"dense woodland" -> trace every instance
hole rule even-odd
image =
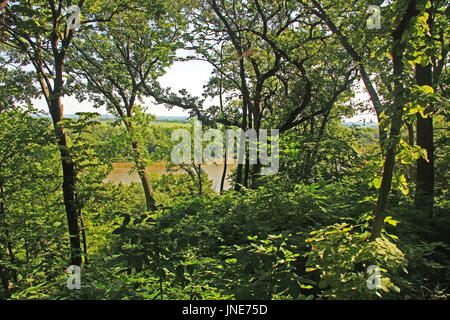
[[[0,299],[281,299],[448,299],[450,278],[449,179],[449,6],[444,0],[349,1],[337,0],[188,0],[176,1],[154,0],[36,0],[22,1],[0,0]],[[193,130],[193,120],[202,121],[204,131],[211,128],[224,132],[228,128],[279,130],[279,169],[275,175],[261,175],[265,163],[251,161],[249,146],[237,156],[243,159],[228,177],[224,172],[219,193],[214,191],[201,163],[171,163],[171,153],[177,142],[171,138],[175,129]],[[175,62],[207,61],[214,69],[201,97],[162,86],[159,80]],[[105,182],[113,163],[132,162],[141,182],[128,184]],[[115,116],[107,121],[94,112],[65,117],[63,100],[75,96],[80,106],[89,102]],[[183,122],[156,122],[151,110],[154,104],[185,109],[191,118]],[[377,127],[343,126],[342,121],[360,113],[371,113],[377,120]],[[145,169],[154,161],[165,161],[176,174],[153,175]],[[69,289],[67,267],[81,266],[81,288]],[[377,286],[371,288],[369,266],[378,266]],[[44,99],[48,108],[40,111],[32,104],[38,98]],[[222,187],[226,178],[233,187]]]

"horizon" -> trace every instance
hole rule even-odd
[[[379,123],[372,121],[365,121],[365,118],[362,118],[362,120],[353,120],[349,118],[343,118],[342,120],[341,118],[341,123],[345,125],[353,125],[371,127],[377,127]],[[190,119],[190,115],[154,115],[156,118],[156,120],[186,120]],[[99,118],[103,117],[114,118],[118,118],[118,117],[112,114],[100,114]],[[62,117],[65,118],[73,118],[78,117],[77,114],[66,114]],[[49,118],[50,118],[50,114],[38,113],[38,116]]]
[[[158,79],[162,87],[171,88],[173,92],[177,92],[181,90],[186,90],[190,95],[194,96],[201,97],[212,73],[213,68],[208,62],[196,60],[178,61],[174,63],[166,69],[166,73]],[[64,107],[63,113],[68,115],[80,112],[96,112],[102,115],[112,115],[108,111],[106,107],[94,108],[93,103],[87,99],[83,102],[79,102],[74,96],[66,96],[62,98],[62,103]],[[143,98],[143,104],[148,107],[148,112],[158,117],[188,117],[189,113],[181,108],[175,106],[169,109],[161,104],[155,104],[151,98]],[[368,112],[363,112],[350,118],[346,118],[346,122],[353,122],[378,123],[376,116]],[[354,100],[359,103],[365,102],[371,104],[367,94],[360,83],[357,86],[357,92]],[[40,98],[32,100],[32,105],[40,110],[48,110],[45,99]],[[218,98],[205,100],[205,105],[209,106],[218,101]]]

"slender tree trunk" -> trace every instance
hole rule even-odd
[[[235,43],[236,50],[241,58],[239,62],[240,70],[239,68],[241,82],[242,90],[241,89],[243,99],[242,102],[243,102],[242,111],[243,111],[242,118],[242,127],[241,129],[245,132],[247,128],[247,113],[251,112],[249,92],[248,91],[245,72],[244,58],[241,46],[237,47]],[[242,155],[241,155],[239,150],[237,170],[236,175],[235,191],[240,191],[241,187],[243,168],[243,163],[245,162],[246,154],[245,149]],[[239,142],[245,144],[245,137],[244,140]],[[241,150],[241,148],[238,149]]]
[[[52,119],[61,159],[63,175],[63,197],[67,220],[70,240],[71,264],[79,266],[82,264],[80,238],[80,233],[78,223],[78,214],[77,205],[75,199],[75,176],[74,164],[70,154],[64,129],[59,123],[63,118],[63,107],[61,103],[62,90],[63,86],[63,72],[64,58],[58,54],[55,57],[55,63],[54,88],[52,89],[49,84],[49,80],[45,75],[41,60],[32,60],[36,70],[42,90],[48,106]]]
[[[308,182],[311,177],[318,153],[322,140],[322,138],[325,132],[326,124],[327,126],[329,116],[331,112],[331,107],[325,114],[319,130],[318,135],[316,140],[308,162],[306,165],[306,169],[304,175],[304,177],[308,180]]]
[[[55,126],[61,158],[63,173],[63,195],[70,238],[71,256],[71,264],[74,265],[81,266],[82,261],[81,254],[80,231],[78,221],[78,211],[75,199],[75,175],[74,164],[68,148],[66,136],[63,128],[58,123],[62,118],[62,112],[61,114],[61,118],[55,116],[53,112],[51,112]],[[60,105],[59,99],[51,109],[53,110]]]
[[[397,147],[399,139],[399,130],[396,128],[391,128],[390,135],[391,133],[390,140],[392,144],[388,149],[385,156],[385,160],[383,170],[383,174],[375,211],[375,218],[371,235],[371,240],[375,240],[376,238],[380,236],[384,223],[386,207],[389,195],[391,189],[392,179],[395,162],[395,156],[397,151]]]
[[[236,177],[234,189],[235,191],[239,191],[241,190],[242,176],[243,168],[243,164],[238,162],[236,173]]]
[[[201,164],[197,165],[193,165],[195,166],[195,170],[197,175],[199,190],[199,196],[202,196],[202,178],[201,173],[202,169],[201,168]]]
[[[151,185],[150,180],[148,176],[146,171],[144,159],[141,152],[141,148],[139,142],[132,138],[131,144],[134,152],[135,165],[143,187],[146,200],[146,205],[147,211],[153,211],[157,210],[156,203],[154,199]],[[132,94],[128,100],[124,99],[123,103],[124,103],[126,110],[126,117],[122,110],[120,104],[116,104],[115,107],[121,118],[128,132],[132,136],[135,129],[134,125],[132,121],[134,106],[136,95]]]
[[[422,158],[417,160],[416,190],[415,197],[415,206],[419,209],[431,210],[433,206],[434,200],[434,155],[433,132],[433,119],[431,115],[426,118],[424,118],[418,113],[416,132],[417,145],[425,149],[427,152],[428,161]],[[426,85],[432,86],[432,68],[431,63],[424,67],[419,64],[416,67],[415,73],[417,84],[421,86]]]
[[[227,147],[227,143],[226,141],[225,148],[224,165],[222,174],[220,184],[220,192],[223,192],[224,188],[225,178],[226,180],[227,165],[227,161],[228,159],[227,154],[228,150]]]
[[[132,144],[133,149],[135,153],[136,159],[136,165],[139,176],[143,187],[146,200],[146,206],[148,211],[156,211],[156,204],[154,199],[151,185],[150,180],[145,169],[145,166],[142,154],[141,155],[140,147],[138,142],[134,141]]]
[[[256,181],[257,177],[261,170],[261,160],[258,152],[257,162],[256,163],[252,168],[250,178],[251,184],[251,188],[255,188],[256,186]],[[256,132],[257,144],[258,148],[260,148],[261,144],[260,137],[260,133],[259,131],[261,127],[261,120],[260,118],[256,118],[256,114],[254,120],[255,125],[254,127]],[[262,141],[263,144],[267,143],[267,141]]]
[[[392,52],[394,87],[394,98],[391,113],[391,126],[389,138],[387,142],[387,147],[383,169],[383,174],[375,211],[375,218],[371,234],[370,239],[374,240],[380,236],[383,227],[386,214],[386,207],[391,188],[396,155],[398,146],[400,139],[400,132],[402,125],[403,106],[405,102],[402,76],[404,68],[403,61],[404,47],[401,42],[404,33],[413,17],[419,13],[416,7],[416,0],[411,0],[398,26],[392,34],[393,37]]]
[[[53,39],[57,36],[52,33],[52,47],[54,54],[54,64],[55,68],[53,90],[49,85],[49,79],[45,77],[45,72],[43,68],[42,63],[39,59],[34,60],[33,63],[36,69],[40,84],[50,112],[52,119],[61,159],[63,175],[63,197],[67,220],[70,240],[71,264],[81,266],[82,262],[80,239],[80,232],[78,222],[78,211],[75,194],[75,183],[76,177],[73,160],[70,154],[64,129],[59,123],[63,118],[63,106],[61,103],[62,91],[64,82],[63,79],[64,55],[57,52],[57,42]]]
[[[225,179],[226,179],[227,164],[228,156],[227,158],[228,153],[228,149],[227,148],[228,144],[228,140],[227,140],[226,140],[225,144],[224,165],[220,183],[220,192],[223,192],[224,188]],[[219,89],[219,104],[221,112],[223,112],[223,81],[222,77],[223,77],[222,73],[220,74]],[[222,55],[222,47],[220,53],[221,68],[223,67],[222,60],[223,56]],[[226,135],[226,126],[225,128],[225,135],[226,139],[227,139]]]
[[[244,175],[243,186],[246,188],[248,188],[249,174],[250,169],[249,156],[249,152],[248,148],[245,152],[246,159],[245,160]]]
[[[81,239],[83,247],[84,259],[84,263],[86,264],[88,263],[87,248],[87,244],[86,231],[84,219],[82,213],[82,206],[79,201],[76,194],[75,195],[75,199],[77,206],[78,214],[80,221],[81,229]]]
[[[88,262],[87,251],[87,241],[86,236],[85,225],[83,217],[83,216],[80,211],[79,214],[81,226],[81,232],[83,245],[84,259],[85,264],[89,263]]]
[[[239,147],[238,149],[238,162],[236,171],[236,175],[234,189],[236,191],[240,191],[241,189],[242,180],[243,170],[243,164],[245,157],[245,149],[242,155]],[[239,143],[244,143],[245,145],[245,138],[243,141],[239,141]]]
[[[243,184],[247,189],[248,187],[250,168],[250,161],[249,157],[250,149],[250,141],[248,147],[245,148],[245,162],[244,179]],[[252,124],[252,110],[249,110],[248,115],[248,129],[250,129],[253,127]],[[244,146],[246,145],[244,140]]]

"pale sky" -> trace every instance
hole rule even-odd
[[[174,93],[179,90],[184,89],[193,96],[201,96],[203,92],[203,87],[209,79],[213,68],[208,62],[196,60],[190,61],[176,62],[168,69],[166,74],[158,80],[163,88],[171,87]],[[64,114],[74,114],[78,112],[97,112],[103,115],[108,114],[105,107],[95,109],[89,100],[79,103],[73,96],[66,96],[61,99],[64,106]],[[170,111],[163,105],[154,105],[150,98],[145,101],[148,108],[148,112],[157,116],[188,116],[188,112],[178,107],[173,107]],[[360,121],[365,118],[368,121],[376,122],[376,116],[366,113],[344,120],[353,122]],[[43,98],[33,101],[35,107],[46,112],[49,110]],[[356,100],[362,99],[367,100],[367,96],[363,89],[357,95]]]
[[[174,93],[179,91],[177,90],[186,89],[192,96],[201,96],[203,91],[203,87],[208,81],[213,68],[209,63],[202,61],[186,61],[184,62],[175,62],[159,80],[162,87],[171,87]],[[71,96],[66,96],[61,99],[64,106],[64,114],[74,114],[77,112],[97,112],[101,114],[108,114],[105,107],[95,109],[91,102],[87,100],[81,103]],[[149,98],[145,100],[148,107],[148,112],[158,116],[188,116],[189,113],[178,107],[173,107],[170,111],[163,105],[154,105]],[[34,106],[47,112],[48,110],[45,100],[42,98],[33,101]]]

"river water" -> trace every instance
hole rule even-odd
[[[113,169],[105,180],[107,182],[117,183],[121,182],[125,184],[128,184],[132,182],[140,182],[140,179],[136,171],[129,173],[134,163],[113,163]],[[216,164],[213,163],[209,164],[202,164],[202,168],[207,174],[209,179],[212,180],[212,187],[216,192],[220,192],[220,184],[221,178],[223,171],[223,164]],[[166,162],[152,162],[150,166],[146,167],[147,173],[155,173],[160,175],[167,173],[166,168]],[[227,166],[227,176],[231,174],[231,170],[235,168],[236,164],[230,162]],[[224,185],[224,189],[229,189],[231,186],[231,182],[226,179]],[[174,173],[185,173],[181,170]]]

